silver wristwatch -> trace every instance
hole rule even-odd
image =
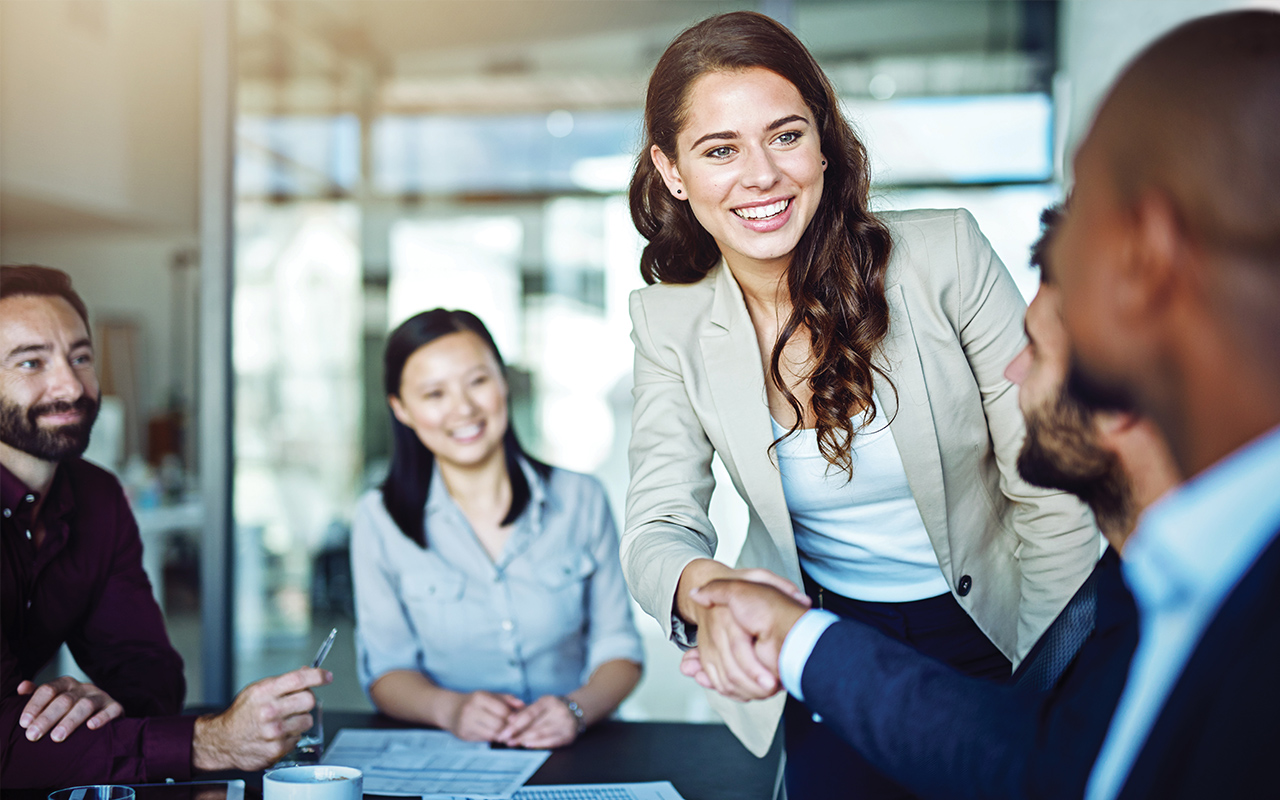
[[[559,698],[566,706],[576,719],[578,734],[582,733],[587,728],[582,708],[573,700],[566,696],[560,696]]]

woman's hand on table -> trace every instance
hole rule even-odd
[[[479,691],[456,695],[456,704],[445,727],[460,739],[471,741],[500,741],[498,736],[507,726],[511,716],[525,708],[523,701],[513,695]]]
[[[509,746],[539,749],[560,747],[571,743],[577,738],[579,721],[562,698],[551,695],[546,695],[511,715],[506,726],[497,736],[496,741]]]
[[[682,617],[697,625],[698,653],[682,662],[681,671],[696,678],[700,684],[731,698],[742,701],[761,699],[775,694],[781,687],[775,672],[762,662],[756,651],[756,636],[736,619],[731,609],[723,605],[703,605],[694,599],[695,590],[713,581],[740,581],[771,586],[807,608],[809,600],[795,584],[765,569],[733,569],[708,559],[700,559],[690,563],[682,574],[677,592],[678,607]],[[698,672],[705,676],[705,680],[697,678]]]

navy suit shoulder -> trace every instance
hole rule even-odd
[[[1121,800],[1143,798],[1270,797],[1278,790],[1274,762],[1279,735],[1276,728],[1280,705],[1280,533],[1276,532],[1269,546],[1232,591],[1202,637],[1160,713],[1120,795]]]
[[[1080,798],[1120,694],[1137,640],[1137,617],[1133,601],[1123,583],[1117,556],[1111,551],[1097,564],[1098,624],[1056,686],[1046,693],[968,677],[860,623],[846,620],[834,624],[819,638],[801,678],[806,705],[874,766],[922,798]]]

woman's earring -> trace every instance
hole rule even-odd
[[[828,161],[824,160],[820,163],[823,167],[827,166],[827,162]]]
[[[677,194],[682,194],[682,189],[676,189],[675,192]]]

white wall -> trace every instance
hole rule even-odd
[[[1167,31],[1192,18],[1234,9],[1254,7],[1280,9],[1280,0],[1067,0],[1062,5],[1060,24],[1060,67],[1064,80],[1057,100],[1059,114],[1066,114],[1066,153],[1068,158],[1087,130],[1098,105],[1122,69],[1141,49]]]
[[[191,328],[171,330],[172,264],[175,253],[197,247],[200,0],[41,0],[37,2],[0,1],[0,262],[38,263],[67,270],[95,320],[126,319],[141,326],[139,422],[164,407],[175,380],[170,374],[173,342],[189,342]]]
[[[0,188],[9,199],[29,199],[152,229],[195,230],[197,209],[199,4],[197,0],[44,0],[40,2],[0,2]]]

